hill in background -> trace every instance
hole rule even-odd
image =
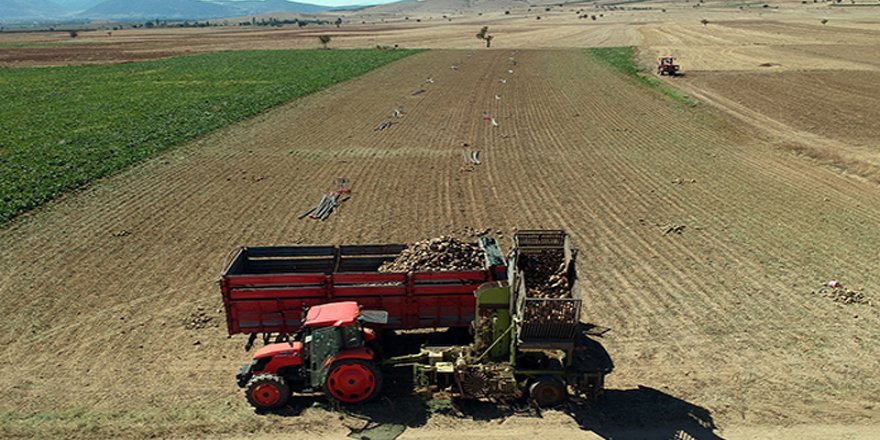
[[[0,22],[13,22],[37,20],[109,20],[180,19],[205,19],[250,16],[255,15],[290,12],[297,13],[319,13],[333,8],[311,4],[281,0],[113,0],[59,0],[55,3],[51,0],[0,0]]]

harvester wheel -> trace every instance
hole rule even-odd
[[[246,385],[245,392],[248,402],[259,411],[269,411],[281,408],[286,405],[291,395],[290,389],[284,378],[273,374],[261,374],[252,378]]]
[[[355,404],[367,401],[378,395],[382,384],[382,376],[380,371],[373,363],[357,359],[344,359],[333,363],[330,367],[324,386],[324,392],[328,398],[343,404]]]
[[[567,391],[563,383],[559,380],[553,377],[543,377],[536,380],[529,388],[529,398],[540,407],[554,407],[566,401],[567,397]]]

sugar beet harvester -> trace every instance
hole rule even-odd
[[[277,340],[256,351],[251,362],[241,367],[236,379],[251,404],[262,412],[283,407],[293,393],[322,391],[329,399],[345,404],[365,403],[381,391],[383,370],[402,367],[413,368],[414,386],[421,390],[449,392],[463,398],[509,400],[527,397],[542,407],[563,403],[572,393],[593,399],[602,393],[605,375],[612,371],[612,363],[600,345],[585,334],[580,320],[581,302],[575,264],[576,252],[564,231],[521,231],[514,236],[512,249],[505,262],[492,238],[482,238],[479,243],[485,254],[485,268],[477,271],[455,271],[392,273],[376,272],[383,262],[393,260],[404,245],[320,247],[253,248],[240,250],[224,271],[221,281],[229,334],[244,333],[264,335],[264,341]],[[420,348],[420,352],[383,359],[381,331],[422,329],[441,327],[467,327],[474,336],[472,344]]]

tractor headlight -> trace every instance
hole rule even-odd
[[[237,384],[240,388],[244,388],[252,376],[251,369],[253,362],[244,364],[240,367],[238,372],[236,375],[236,380]]]
[[[265,369],[265,368],[272,358],[270,355],[262,358],[255,359],[248,363],[241,366],[236,376],[236,380],[239,387],[244,388],[254,373],[258,373]]]

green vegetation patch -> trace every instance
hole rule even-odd
[[[60,44],[60,42],[11,42],[7,43],[0,43],[0,49],[19,48],[47,47],[55,46]]]
[[[4,222],[65,192],[117,171],[159,152],[270,108],[351,78],[416,52],[403,50],[293,50],[222,52],[127,64],[44,68],[0,68],[0,171],[0,222]]]
[[[692,98],[682,93],[678,90],[665,84],[655,77],[640,72],[636,67],[634,60],[634,52],[632,47],[614,47],[612,48],[593,48],[589,49],[591,55],[629,76],[650,87],[656,89],[677,102],[690,106],[696,105],[697,102]]]

